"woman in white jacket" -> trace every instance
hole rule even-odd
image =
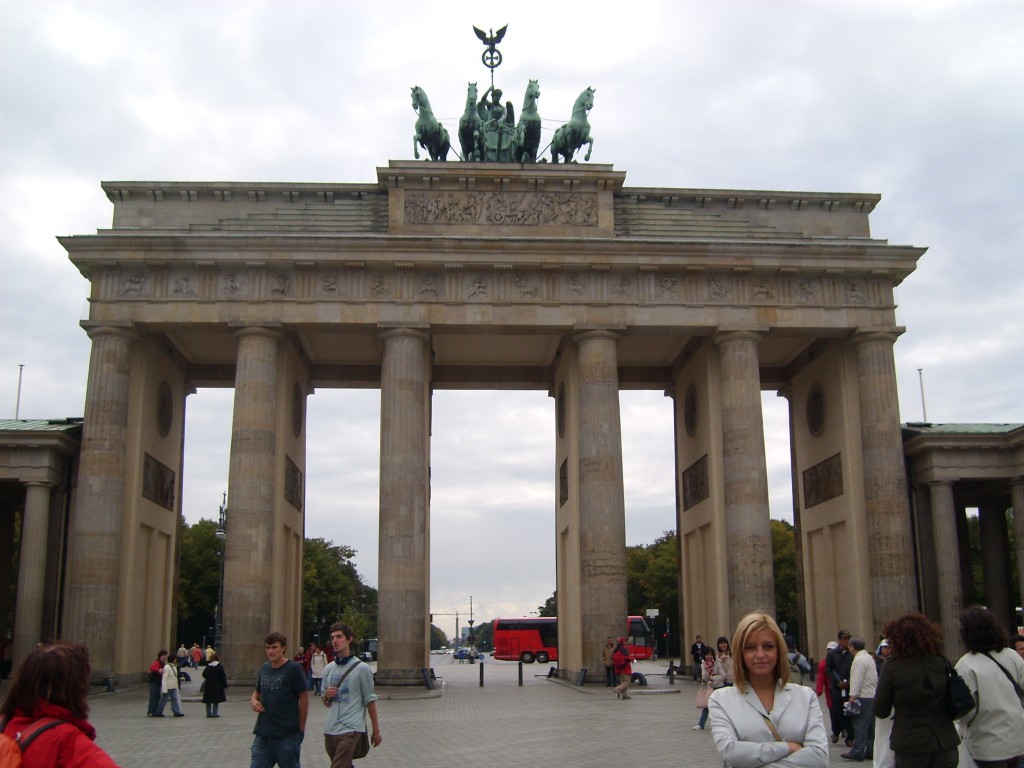
[[[786,646],[782,634],[774,620],[765,613],[752,613],[744,617],[738,625],[732,642],[735,686],[714,691],[709,702],[712,736],[726,768],[754,768],[767,765],[782,768],[828,768],[829,756],[824,721],[813,689],[789,683],[789,665],[785,653]]]
[[[181,707],[178,679],[179,673],[178,667],[173,662],[168,662],[164,667],[162,675],[161,698],[160,698],[156,716],[164,717],[163,712],[169,699],[174,717],[184,717]]]

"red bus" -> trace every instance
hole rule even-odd
[[[493,620],[493,659],[545,663],[558,660],[557,617],[524,617],[520,618],[498,618]],[[648,659],[652,657],[654,640],[652,631],[642,616],[628,616],[627,645],[632,656],[636,659]]]

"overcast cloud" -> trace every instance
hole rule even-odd
[[[496,10],[480,2],[413,3],[105,0],[0,2],[0,193],[0,231],[0,418],[14,417],[19,364],[25,364],[19,412],[23,419],[82,415],[90,345],[78,322],[86,315],[88,287],[54,237],[109,227],[113,208],[100,189],[100,180],[373,182],[376,167],[412,156],[413,113],[408,88],[420,84],[454,136],[468,80],[490,84],[472,28],[509,26],[495,82],[519,108],[528,78],[539,78],[545,145],[584,87],[595,86],[593,161],[627,172],[627,186],[878,192],[884,198],[871,217],[873,236],[929,248],[916,272],[897,289],[898,319],[908,330],[895,348],[903,421],[923,417],[917,369],[923,368],[928,418],[934,422],[1024,422],[1024,272],[1022,268],[1024,157],[1024,6],[1018,2],[857,1],[513,3]],[[534,610],[554,590],[554,415],[546,392],[439,392],[434,397],[431,608],[437,613],[467,613],[472,594],[476,621]],[[307,533],[356,547],[359,572],[377,584],[377,464],[379,391],[318,390],[308,401]],[[628,544],[648,543],[675,524],[670,400],[658,392],[622,393]],[[188,399],[184,507],[188,521],[214,517],[227,481],[231,391],[202,390]],[[786,402],[767,392],[765,414],[773,517],[791,519]],[[454,616],[435,622],[451,633]]]

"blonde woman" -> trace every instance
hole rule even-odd
[[[785,641],[775,621],[767,614],[756,612],[743,617],[737,626],[732,643],[734,687],[727,687],[714,691],[709,702],[712,736],[726,768],[744,768],[767,765],[782,768],[827,768],[829,761],[826,731],[818,702],[813,690],[807,687],[789,683],[789,666],[785,651]]]

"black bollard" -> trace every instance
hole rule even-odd
[[[523,662],[519,660],[518,667],[518,684],[521,688],[523,685]]]
[[[674,685],[675,670],[675,666],[670,663],[668,670],[668,681],[670,685]]]
[[[479,666],[479,687],[484,687],[484,668],[485,664],[481,659]]]

